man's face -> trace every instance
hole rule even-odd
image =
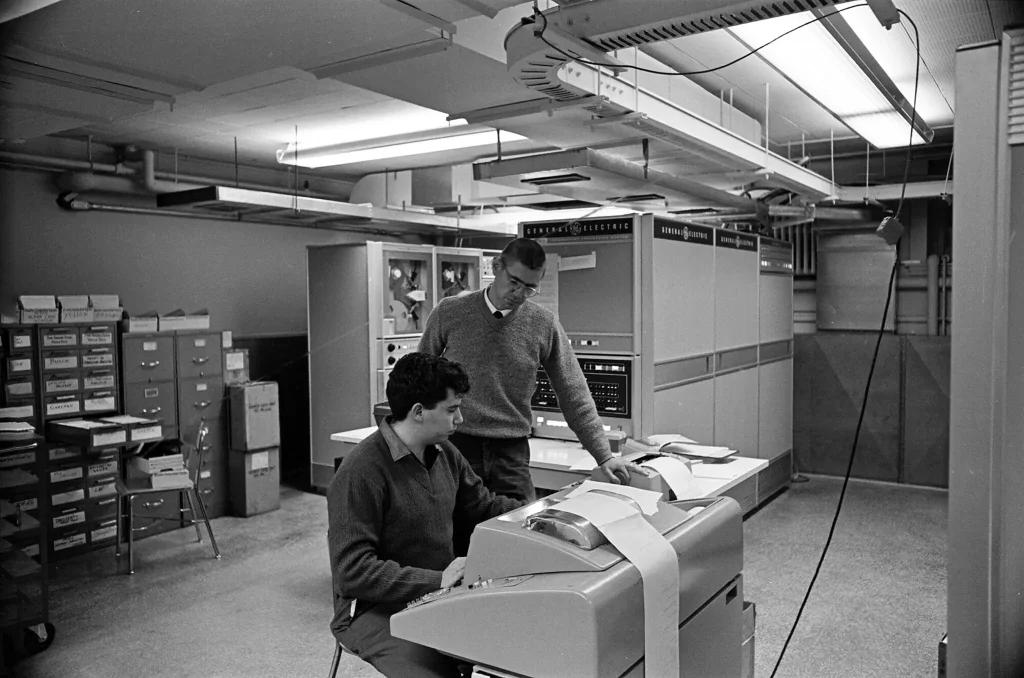
[[[464,421],[460,409],[462,397],[456,395],[450,387],[447,392],[448,395],[446,399],[437,403],[433,409],[422,409],[422,422],[423,432],[429,444],[435,444],[445,441],[457,428]]]
[[[531,290],[536,290],[544,276],[544,269],[533,270],[513,259],[506,261],[500,257],[496,257],[494,262],[495,278],[493,285],[497,302],[496,306],[501,309],[514,309],[521,305],[528,298],[534,294]]]

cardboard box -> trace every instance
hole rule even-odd
[[[230,387],[230,449],[240,451],[249,451],[280,446],[278,383],[274,382],[251,382]]]
[[[59,311],[55,297],[48,295],[21,295],[18,300],[19,308],[19,321],[23,324],[54,324],[59,322]]]
[[[89,297],[86,295],[76,295],[74,296],[58,296],[57,299],[60,311],[60,324],[67,324],[89,322],[93,322],[94,318],[93,310],[89,303]]]
[[[121,321],[124,314],[120,302],[118,295],[89,295],[89,302],[93,310],[94,320],[97,322],[116,322]]]
[[[210,318],[208,310],[204,309],[188,314],[184,310],[178,309],[167,314],[159,316],[158,331],[174,331],[197,330],[209,329],[210,325]]]
[[[234,514],[243,517],[247,517],[280,509],[280,482],[279,451],[277,447],[250,452],[229,451],[228,455],[229,469],[229,493]]]
[[[223,361],[224,381],[226,385],[234,385],[248,383],[250,378],[248,349],[230,349],[224,350]]]
[[[156,312],[151,312],[135,316],[126,315],[122,321],[122,328],[125,333],[153,333],[158,331],[159,327],[159,319]]]

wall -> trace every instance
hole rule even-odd
[[[100,212],[69,212],[57,208],[51,174],[0,169],[0,192],[4,197],[0,215],[0,303],[8,304],[13,297],[23,294],[115,293],[121,295],[124,307],[131,313],[209,308],[212,328],[229,329],[242,336],[306,333],[305,274],[305,245],[364,241],[367,237],[360,234],[183,218],[154,217]]]
[[[57,207],[52,174],[0,168],[0,307],[8,309],[19,294],[117,293],[129,312],[209,309],[212,329],[232,329],[236,346],[250,349],[251,378],[279,381],[282,437],[281,465],[285,476],[308,479],[309,458],[308,365],[306,358],[306,245],[365,241],[367,235],[207,220],[90,212],[67,212]],[[97,202],[118,203],[118,197],[96,197]]]

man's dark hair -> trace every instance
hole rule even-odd
[[[503,262],[517,261],[529,269],[534,271],[544,269],[546,257],[543,247],[534,240],[526,238],[517,238],[508,243],[499,255]]]
[[[468,376],[460,364],[445,358],[423,353],[408,353],[398,360],[393,369],[386,387],[386,396],[395,422],[404,420],[413,406],[419,402],[425,409],[433,409],[437,404],[448,397],[448,388],[458,396],[464,396],[469,390],[470,386]]]

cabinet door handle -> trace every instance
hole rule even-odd
[[[192,360],[193,363],[199,365],[205,364],[209,359],[209,357],[193,357]]]
[[[164,499],[161,499],[147,502],[143,502],[143,508],[153,508],[161,506],[164,504]]]
[[[212,445],[208,444],[205,444],[201,445],[201,450],[204,452],[208,452],[212,449]]]
[[[196,409],[204,409],[208,407],[211,403],[210,401],[201,401],[193,404]]]
[[[156,367],[160,365],[160,361],[158,359],[153,361],[143,362],[139,365],[145,369],[151,369]]]
[[[142,413],[147,415],[152,414],[156,414],[162,411],[162,407],[159,406],[154,408],[143,408]]]

